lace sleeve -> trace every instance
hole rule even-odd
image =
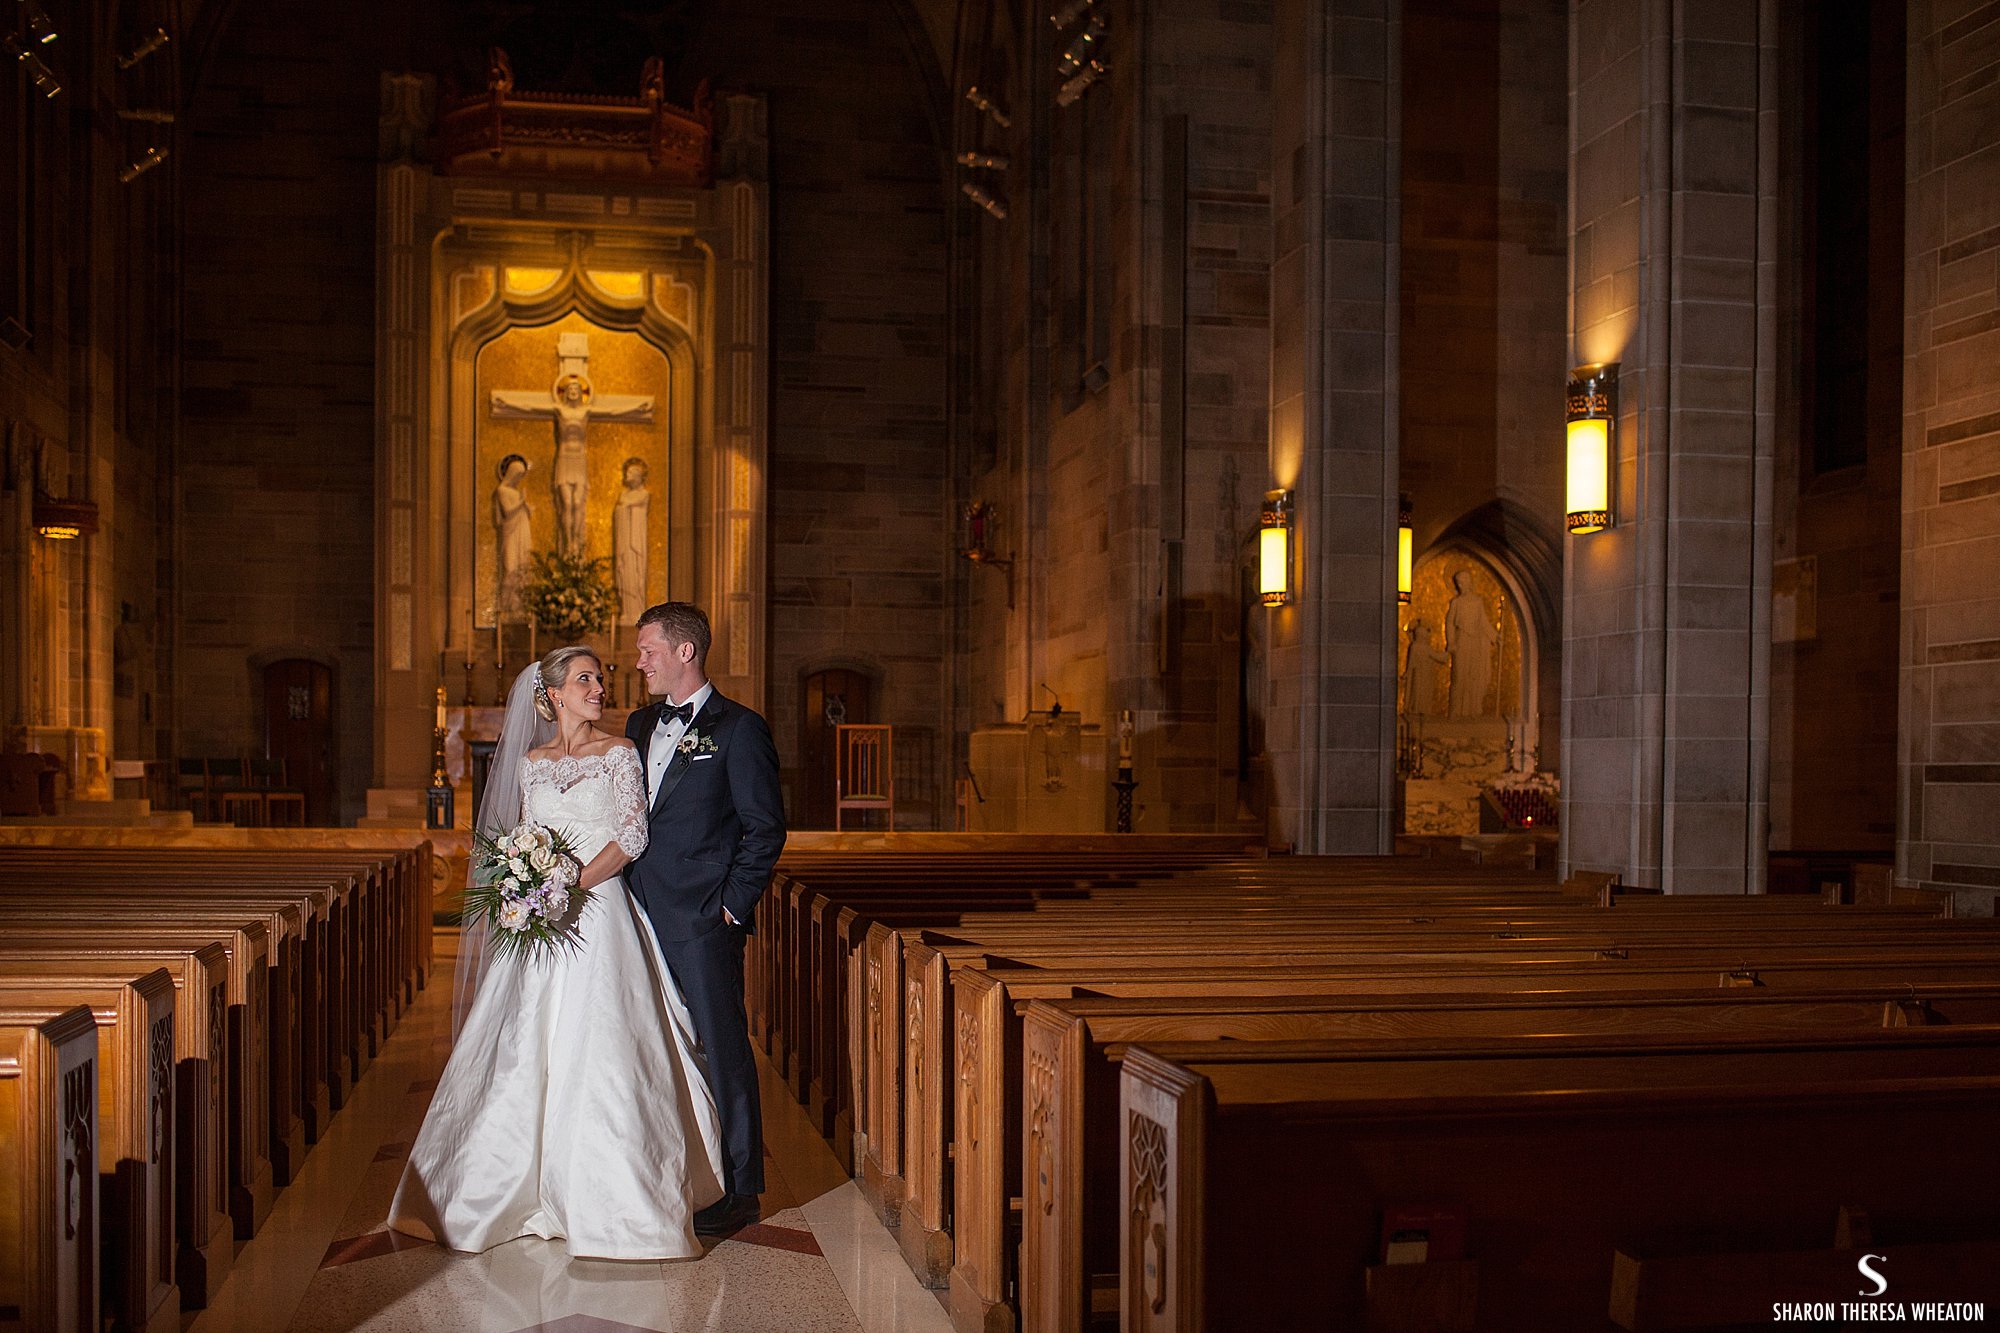
[[[635,860],[646,850],[649,840],[645,775],[636,748],[621,746],[612,751],[610,768],[616,809],[614,839],[627,856]]]

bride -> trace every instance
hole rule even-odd
[[[456,1250],[479,1252],[525,1235],[564,1240],[572,1257],[654,1260],[700,1256],[692,1215],[721,1196],[719,1123],[684,1003],[669,975],[649,920],[626,891],[621,871],[647,847],[646,780],[632,743],[598,729],[605,692],[601,663],[587,646],[555,649],[516,678],[479,814],[479,830],[497,838],[526,819],[566,833],[584,867],[580,885],[594,894],[575,923],[581,947],[521,957],[493,950],[483,922],[467,922],[456,987],[455,1044],[395,1195],[389,1225]]]

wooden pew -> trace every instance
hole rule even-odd
[[[1630,1035],[1769,1036],[1915,1025],[2000,1024],[2000,978],[1991,983],[1923,986],[1859,986],[1828,990],[1761,991],[1746,990],[1340,996],[1281,994],[1219,998],[1085,997],[1024,1004],[1018,1156],[964,1163],[959,1177],[1020,1190],[1019,1326],[1027,1333],[1060,1333],[1116,1316],[1119,1067],[1129,1044],[1218,1040],[1277,1041],[1346,1037],[1434,1039],[1564,1033],[1614,1041]],[[956,1241],[965,1271],[952,1273],[955,1308],[992,1291],[984,1310],[1004,1304],[1012,1237],[981,1234],[1012,1214],[1005,1200],[989,1200],[974,1214],[961,1206]]]
[[[433,962],[432,904],[437,866],[433,845],[424,832],[404,830],[328,829],[116,828],[69,826],[0,826],[0,863],[12,852],[38,848],[140,849],[174,853],[258,851],[302,858],[323,854],[387,861],[396,904],[407,919],[408,953],[414,968],[404,982],[406,1000],[425,984]]]
[[[0,1007],[0,1173],[0,1308],[9,1327],[55,1333],[96,1333],[99,1328],[98,1191],[91,1184],[97,1170],[97,1023],[88,1004],[53,1012]]]
[[[325,1033],[330,1016],[320,997],[325,980],[315,961],[325,946],[324,930],[307,930],[314,922],[309,908],[293,901],[251,897],[184,899],[176,903],[173,919],[178,926],[212,933],[245,958],[258,957],[260,935],[268,968],[261,983],[253,971],[245,975],[246,1020],[255,1025],[244,1033],[243,1069],[265,1069],[269,1151],[273,1183],[287,1184],[301,1167],[308,1142],[316,1140],[325,1127],[331,1104],[325,1082]],[[0,923],[15,928],[91,934],[110,916],[126,920],[159,921],[158,896],[93,894],[48,905],[10,894],[0,883]],[[262,1003],[250,998],[253,989],[262,989]],[[249,1047],[260,1044],[262,1056]]]
[[[21,938],[10,932],[0,947],[0,980],[37,980],[52,973],[74,975],[89,971],[115,980],[163,967],[177,982],[174,1084],[177,1281],[186,1308],[204,1307],[227,1273],[234,1255],[230,1161],[236,1154],[227,1140],[231,1127],[226,1122],[225,1091],[233,1075],[227,1041],[229,964],[225,948],[213,942],[182,950],[120,944],[116,932],[108,930],[104,939],[87,944]],[[268,1175],[263,1182],[262,1206],[267,1212],[271,1193]]]
[[[921,1281],[941,1286],[952,1263],[952,1203],[976,1140],[1010,1142],[998,1119],[1019,1102],[1006,1088],[1011,1073],[1018,1087],[1018,1070],[1005,1055],[1019,1050],[1018,1018],[999,994],[977,1003],[958,993],[955,978],[966,969],[991,970],[997,958],[978,946],[917,942],[906,948],[905,1027],[908,1039],[903,1128],[906,1197],[898,1240]],[[1518,953],[1471,940],[1463,949],[1439,939],[1420,952],[1390,942],[1341,942],[1296,931],[1288,938],[1232,937],[1231,952],[1185,952],[1185,946],[1133,936],[1095,946],[1061,942],[1013,952],[1046,970],[1067,969],[1060,981],[1089,986],[1149,961],[1197,978],[1235,973],[1272,975],[1274,969],[1364,967],[1372,962],[1393,975],[1426,962],[1456,965],[1461,972],[1521,979],[1600,961],[1641,968],[1647,964],[1598,949],[1529,949]],[[1874,933],[1850,945],[1792,944],[1785,939],[1647,946],[1634,954],[1716,975],[1749,956],[1866,964],[1897,960],[1892,943]],[[2000,967],[2000,943],[1949,951],[1925,944],[1900,958],[1905,965]]]
[[[323,1041],[303,1054],[324,1062],[315,1072],[325,1080],[329,1109],[340,1108],[372,1054],[364,1035],[368,998],[362,990],[361,944],[357,936],[366,914],[357,910],[355,877],[314,872],[254,870],[235,857],[184,866],[130,863],[127,854],[78,856],[69,852],[37,857],[13,851],[0,859],[0,885],[36,890],[56,875],[67,888],[99,897],[149,897],[156,905],[164,894],[181,903],[197,895],[206,902],[293,901],[306,915],[302,981],[318,991],[301,1010],[310,1019],[315,1012],[325,1013]]]
[[[259,1220],[254,1197],[258,1161],[268,1163],[273,1186],[289,1184],[305,1151],[292,1091],[297,1073],[274,1058],[274,1032],[281,1028],[296,1029],[296,1016],[285,1012],[290,990],[274,984],[268,932],[262,920],[224,918],[224,925],[202,925],[202,914],[176,913],[170,921],[157,925],[157,913],[129,921],[97,912],[89,923],[30,912],[15,916],[19,909],[0,899],[0,923],[10,946],[41,951],[88,949],[114,936],[191,950],[214,944],[225,950],[227,964],[226,1019],[224,1033],[227,1079],[222,1091],[227,1142],[244,1156],[225,1162],[226,1179],[232,1182],[228,1209],[240,1237]]]
[[[30,1021],[53,1019],[81,1004],[90,1005],[98,1027],[98,1176],[101,1293],[105,1317],[114,1330],[142,1333],[179,1333],[181,1302],[175,1282],[174,1097],[175,980],[164,968],[119,983],[90,974],[24,979],[0,977],[0,1006]]]
[[[1171,1330],[1379,1326],[1393,1307],[1427,1306],[1429,1327],[1573,1329],[1646,1325],[1631,1276],[1614,1304],[1614,1256],[1680,1252],[1694,1235],[1714,1262],[1656,1282],[1649,1299],[1665,1306],[1731,1268],[1762,1267],[1765,1286],[1742,1284],[1737,1322],[1768,1318],[1788,1272],[1820,1270],[1841,1205],[1902,1220],[1909,1245],[1877,1233],[1874,1245],[1896,1249],[1898,1298],[1984,1299],[2000,1271],[1999,1212],[1988,1182],[1999,1177],[2000,1029],[1927,1027],[1811,1039],[1719,1041],[1575,1038],[1439,1042],[1175,1043],[1128,1048],[1121,1070],[1120,1326],[1135,1333]],[[1464,1258],[1418,1264],[1384,1263],[1384,1210],[1443,1202],[1464,1218]],[[1986,1291],[1924,1289],[1926,1264],[1974,1276]]]

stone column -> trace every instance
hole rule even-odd
[[[2000,349],[2000,143],[1992,132],[2000,97],[2000,54],[1988,16],[1935,0],[1913,0],[1908,12],[1906,269],[1898,853],[1898,879],[1955,892],[1964,911],[1991,916],[2000,882],[2000,592],[1993,575],[2000,565]]]
[[[1267,750],[1272,780],[1271,834],[1303,853],[1385,853],[1392,845],[1396,614],[1395,577],[1398,463],[1401,5],[1347,0],[1281,0],[1274,13],[1273,133],[1270,459],[1273,485],[1294,491],[1293,604],[1272,612]]]
[[[1774,2],[1703,6],[1667,0],[1576,0],[1571,7],[1571,249],[1573,359],[1621,363],[1611,529],[1567,539],[1563,687],[1564,869],[1615,870],[1625,881],[1680,892],[1761,892],[1767,839],[1768,694],[1777,139]]]

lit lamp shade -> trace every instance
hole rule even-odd
[[[37,496],[33,504],[31,521],[38,534],[49,540],[72,540],[98,531],[99,517],[97,506],[93,502]]]
[[[1567,471],[1566,528],[1571,534],[1595,533],[1611,526],[1612,431],[1615,418],[1616,364],[1579,367],[1572,375],[1568,390],[1566,415]]]
[[[1291,599],[1289,580],[1291,510],[1291,493],[1281,489],[1267,493],[1260,521],[1259,568],[1259,585],[1262,603],[1272,607],[1286,605]]]
[[[1397,585],[1399,604],[1408,605],[1411,600],[1413,581],[1413,509],[1408,497],[1400,497],[1399,504]]]

